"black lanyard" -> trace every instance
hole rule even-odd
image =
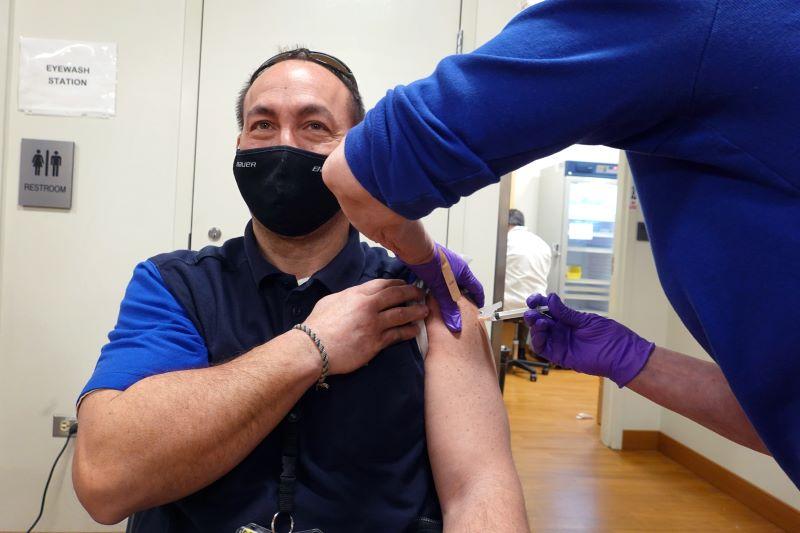
[[[281,514],[285,513],[291,516],[294,503],[294,497],[297,480],[296,474],[297,466],[299,431],[298,425],[301,415],[300,402],[298,402],[284,419],[284,429],[282,455],[282,468],[278,490],[278,509]]]
[[[299,449],[299,424],[301,416],[300,400],[284,419],[283,443],[282,452],[282,468],[278,490],[278,511],[273,519],[274,524],[279,515],[283,515],[289,518],[293,528],[293,521],[292,514],[294,503],[294,497],[297,481],[297,461]],[[414,522],[413,531],[420,533],[437,533],[442,531],[442,522],[425,518],[419,518]],[[316,528],[307,532],[296,532],[301,533],[322,532]]]
[[[283,443],[282,452],[282,468],[278,490],[278,512],[272,517],[271,530],[275,533],[277,520],[281,516],[288,517],[290,522],[289,532],[294,530],[294,522],[292,514],[294,503],[294,498],[297,482],[297,461],[299,450],[299,422],[301,418],[301,398],[284,419]],[[317,528],[298,533],[324,533]]]

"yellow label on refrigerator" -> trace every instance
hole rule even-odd
[[[582,267],[579,265],[568,265],[566,276],[566,279],[571,280],[578,280],[582,278]]]

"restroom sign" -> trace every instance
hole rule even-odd
[[[20,111],[33,114],[106,117],[115,115],[117,69],[116,43],[106,43],[30,38],[21,37],[20,42],[20,68],[18,102]]]
[[[30,139],[21,139],[20,164],[19,205],[27,207],[45,207],[67,209],[71,209],[74,153],[74,142]]]

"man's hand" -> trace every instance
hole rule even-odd
[[[193,493],[223,476],[243,460],[277,425],[297,401],[319,377],[320,359],[316,348],[302,331],[289,331],[228,362],[210,367],[157,374],[140,380],[125,391],[98,390],[83,399],[78,415],[81,430],[77,439],[73,467],[73,480],[77,496],[95,520],[107,524],[114,524],[134,512],[176,500]],[[418,328],[408,323],[424,318],[429,312],[424,304],[401,307],[404,302],[421,299],[421,291],[399,280],[375,280],[321,299],[306,322],[320,337],[328,350],[331,373],[350,372],[364,365],[382,348],[397,341],[413,338]]]
[[[342,374],[352,372],[365,365],[382,349],[392,344],[414,338],[418,332],[418,327],[414,323],[428,316],[428,307],[421,303],[404,306],[408,302],[421,301],[424,295],[421,290],[401,280],[376,279],[328,296],[319,301],[305,322],[320,338],[328,353],[331,374]]]
[[[462,257],[437,243],[434,249],[433,257],[425,263],[408,265],[411,271],[423,280],[440,307],[442,319],[449,330],[455,332],[462,331],[462,317],[458,306],[452,297],[443,273],[440,253],[444,254],[451,269],[456,283],[479,308],[484,306],[484,292],[483,287],[471,271]]]
[[[527,302],[532,309],[525,313],[525,322],[531,329],[532,346],[535,353],[558,365],[584,373],[609,378],[622,388],[640,373],[655,348],[654,344],[642,338],[621,324],[594,314],[575,311],[563,304],[558,295],[552,294],[547,297],[538,294],[530,296]],[[537,312],[535,307],[548,305],[551,318]]]

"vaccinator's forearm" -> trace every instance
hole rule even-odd
[[[627,387],[660,405],[678,413],[729,439],[742,445],[765,454],[770,454],[739,404],[721,370],[716,364],[676,352],[657,346],[642,371],[629,383]]]

